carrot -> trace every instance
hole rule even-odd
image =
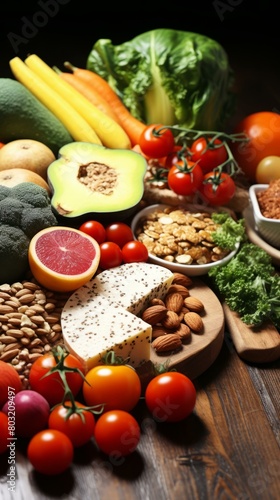
[[[82,81],[79,77],[78,79],[74,73],[63,72],[59,70],[55,65],[53,68],[60,77],[71,85],[85,97],[93,104],[106,114],[116,121],[116,122],[120,123],[119,118],[105,99],[89,84],[85,81]]]
[[[145,124],[133,116],[123,103],[116,93],[110,86],[106,80],[93,71],[73,66],[70,62],[67,61],[63,64],[66,68],[71,70],[79,79],[89,84],[108,102],[115,113],[118,117],[120,123],[130,139],[132,146],[139,144],[140,137],[146,126]]]

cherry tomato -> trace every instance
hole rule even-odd
[[[148,384],[145,393],[145,398],[146,404],[154,419],[160,422],[176,422],[182,420],[191,414],[195,406],[196,400],[196,390],[193,383],[188,377],[181,373],[177,372],[167,372],[154,377]]]
[[[272,181],[280,179],[280,156],[269,156],[262,159],[258,165],[256,171],[256,182],[260,184],[268,184]]]
[[[56,475],[62,473],[71,465],[74,454],[74,448],[71,441],[67,435],[58,430],[52,429],[47,429],[42,431],[41,431],[31,438],[27,448],[27,457],[35,469],[39,472],[46,475]]]
[[[189,155],[189,150],[184,148],[182,148],[182,146],[175,145],[177,146],[174,146],[173,151],[166,156],[164,165],[166,169],[170,170],[172,166],[176,165],[181,159],[182,161],[182,154],[186,159]]]
[[[117,222],[115,223],[109,224],[106,228],[106,240],[115,243],[121,248],[128,242],[132,240],[133,240],[133,233],[131,228],[129,225],[122,222]]]
[[[84,399],[87,405],[91,406],[104,404],[104,411],[106,411],[118,409],[128,411],[132,410],[138,402],[141,394],[141,381],[136,371],[128,365],[100,365],[93,368],[87,372],[83,386],[83,393]]]
[[[122,259],[123,259],[121,248],[115,243],[110,241],[106,241],[100,245],[100,260],[99,264],[100,268],[104,269],[109,269],[121,265],[123,261]]]
[[[134,240],[127,243],[126,243],[122,249],[122,250],[123,259],[124,263],[140,262],[146,262],[148,259],[148,252],[147,248],[143,243],[139,241]]]
[[[173,134],[171,130],[163,127],[165,126],[161,124],[151,124],[146,127],[142,133],[140,137],[139,143],[140,147],[144,154],[151,158],[159,158],[167,156],[173,149],[175,143]]]
[[[45,376],[49,371],[49,370],[57,365],[54,355],[50,352],[43,355],[36,359],[30,368],[29,377],[30,388],[44,396],[51,406],[61,403],[64,395],[64,390],[60,376],[58,372]],[[81,388],[83,383],[83,378],[78,372],[66,372],[66,379],[70,389],[75,397]],[[64,365],[67,367],[75,368],[79,369],[84,374],[84,369],[82,364],[75,356],[68,354],[64,361]]]
[[[75,405],[79,411],[72,413],[67,417],[69,409],[71,406],[71,401],[65,401],[64,405],[58,405],[53,408],[49,416],[48,425],[49,429],[55,429],[60,431],[67,435],[71,441],[74,447],[80,447],[89,441],[94,436],[95,418],[91,411],[84,409],[86,406],[75,400]]]
[[[87,234],[96,240],[99,244],[103,243],[106,239],[106,232],[105,227],[99,222],[94,220],[90,220],[85,222],[79,227],[79,230]]]
[[[236,190],[236,186],[231,176],[224,172],[217,174],[217,172],[209,172],[204,176],[204,180],[202,185],[200,191],[205,200],[211,205],[216,206],[221,206],[228,203],[234,195]]]
[[[176,194],[186,196],[194,194],[198,190],[202,183],[203,179],[203,174],[199,165],[189,160],[187,170],[184,169],[184,162],[181,160],[169,170],[167,178],[168,185],[170,189],[176,193]]]
[[[101,415],[97,421],[95,428],[95,433],[94,435],[96,443],[100,450],[105,454],[117,457],[130,455],[134,451],[138,445],[140,438],[140,428],[138,423],[134,417],[128,412],[121,410],[112,410]]]
[[[15,428],[13,431],[12,427],[10,432],[8,429],[8,418],[7,414],[1,411],[0,412],[0,454],[2,454],[6,452],[9,448],[7,447],[10,442],[9,440],[8,442],[8,438],[13,437],[14,434],[15,436]],[[12,426],[12,424],[10,421],[9,425]],[[15,425],[15,422],[13,422],[13,425]]]
[[[268,156],[280,156],[280,115],[275,112],[263,111],[249,115],[239,122],[235,130],[235,133],[245,132],[250,140],[247,142],[240,143],[236,142],[231,145],[234,157],[238,164],[250,182],[256,182],[256,170],[258,165],[262,159]]]
[[[191,156],[192,161],[198,162],[204,174],[211,171],[225,162],[228,158],[228,154],[226,149],[221,140],[217,139],[211,141],[211,138],[207,139],[203,137],[200,137],[192,143],[190,148]]]

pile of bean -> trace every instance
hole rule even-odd
[[[63,345],[62,334],[60,320],[62,310],[70,294],[56,293],[43,288],[34,280],[26,281],[0,285],[0,360],[11,363],[18,372],[22,381],[24,388],[28,388],[28,381],[29,373],[32,363],[40,356],[45,353],[50,351],[55,345]]]

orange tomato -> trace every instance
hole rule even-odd
[[[250,140],[244,143],[237,142],[232,144],[231,148],[235,159],[247,178],[251,182],[256,182],[256,170],[258,165],[263,158],[273,155],[280,156],[280,115],[274,112],[265,111],[261,112],[257,112],[249,115],[239,122],[234,132],[239,133],[245,132]]]

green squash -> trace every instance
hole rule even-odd
[[[71,224],[80,223],[85,220],[96,219],[105,222],[112,220],[123,220],[133,215],[136,211],[144,193],[144,179],[147,167],[146,160],[139,154],[131,150],[117,149],[111,149],[95,144],[83,142],[72,142],[60,148],[58,159],[51,163],[47,171],[48,182],[52,191],[51,204],[57,217]]]

